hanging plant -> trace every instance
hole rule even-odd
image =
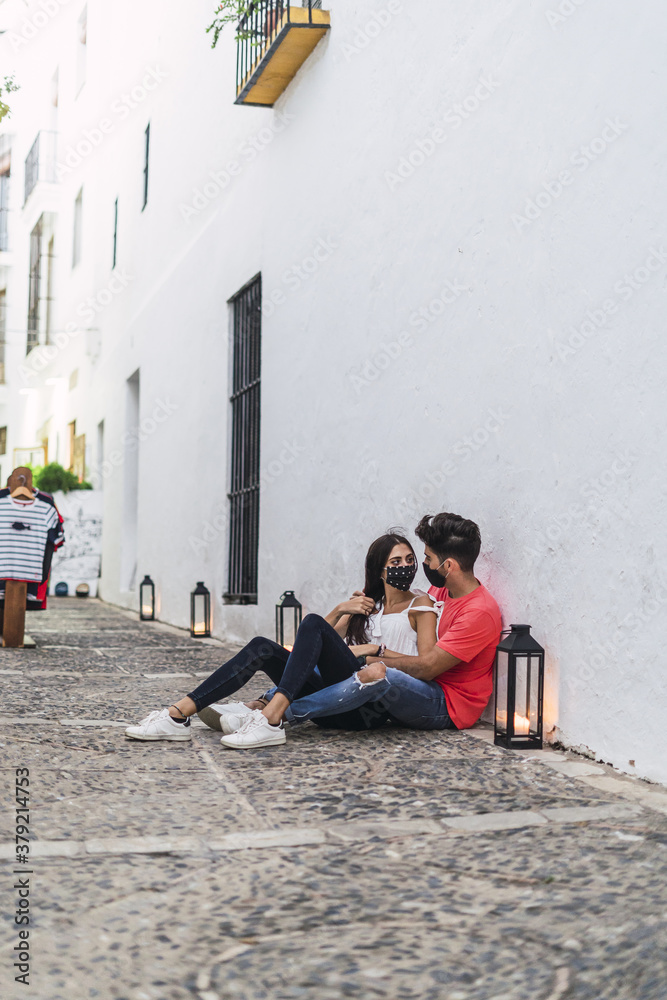
[[[4,80],[0,86],[0,121],[6,116],[10,115],[10,109],[8,105],[2,101],[2,97],[6,94],[20,90],[19,85],[16,84],[13,76],[5,76]]]
[[[222,0],[216,9],[214,20],[206,29],[206,33],[213,32],[212,48],[216,47],[221,32],[229,23],[235,23],[237,27],[236,40],[250,39],[254,35],[250,30],[243,30],[242,24],[255,7],[255,0]]]

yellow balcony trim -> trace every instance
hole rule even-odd
[[[317,9],[312,9],[312,23],[308,18],[308,8],[291,7],[285,10],[260,49],[250,70],[237,87],[236,104],[272,107],[330,27],[330,12]]]

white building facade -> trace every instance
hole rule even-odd
[[[213,634],[239,641],[274,630],[274,606],[282,591],[293,588],[307,610],[323,612],[361,584],[367,544],[392,525],[411,531],[422,513],[451,510],[478,521],[484,541],[477,575],[499,599],[505,622],[527,621],[547,651],[546,724],[553,737],[646,778],[667,782],[667,656],[661,646],[667,602],[665,491],[659,443],[664,423],[661,387],[667,258],[666,137],[658,127],[667,74],[661,44],[667,13],[657,0],[631,11],[619,0],[448,3],[334,0],[329,30],[272,108],[235,105],[236,44],[230,27],[213,51],[205,31],[215,5],[116,4],[9,0],[2,6],[2,63],[21,86],[1,127],[7,226],[0,262],[6,384],[0,388],[1,425],[7,428],[1,475],[32,454],[74,468],[105,491],[101,597],[136,610],[139,582],[147,572],[156,583],[160,619],[187,626],[190,592],[199,579],[212,591]]]

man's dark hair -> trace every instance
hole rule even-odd
[[[415,530],[417,537],[440,557],[441,562],[449,558],[455,559],[463,572],[471,572],[481,547],[481,536],[478,524],[453,513],[445,512],[434,515],[425,515],[420,521]]]

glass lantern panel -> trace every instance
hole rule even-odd
[[[529,656],[529,678],[530,682],[529,699],[529,707],[530,731],[531,735],[539,735],[539,692],[540,658],[537,656]]]
[[[206,595],[195,595],[194,600],[194,632],[197,634],[203,634],[206,630]]]
[[[528,736],[530,731],[530,669],[528,656],[515,656],[515,693],[514,716],[514,736]]]
[[[149,616],[153,613],[151,588],[147,585],[143,585],[141,588],[141,613],[145,616]]]
[[[499,650],[497,654],[496,702],[496,717],[495,722],[497,731],[504,733],[507,731],[507,725],[508,711],[507,707],[508,691],[508,653],[503,650]]]
[[[294,645],[297,629],[297,609],[291,608],[285,608],[281,610],[283,617],[283,647],[291,651]]]

